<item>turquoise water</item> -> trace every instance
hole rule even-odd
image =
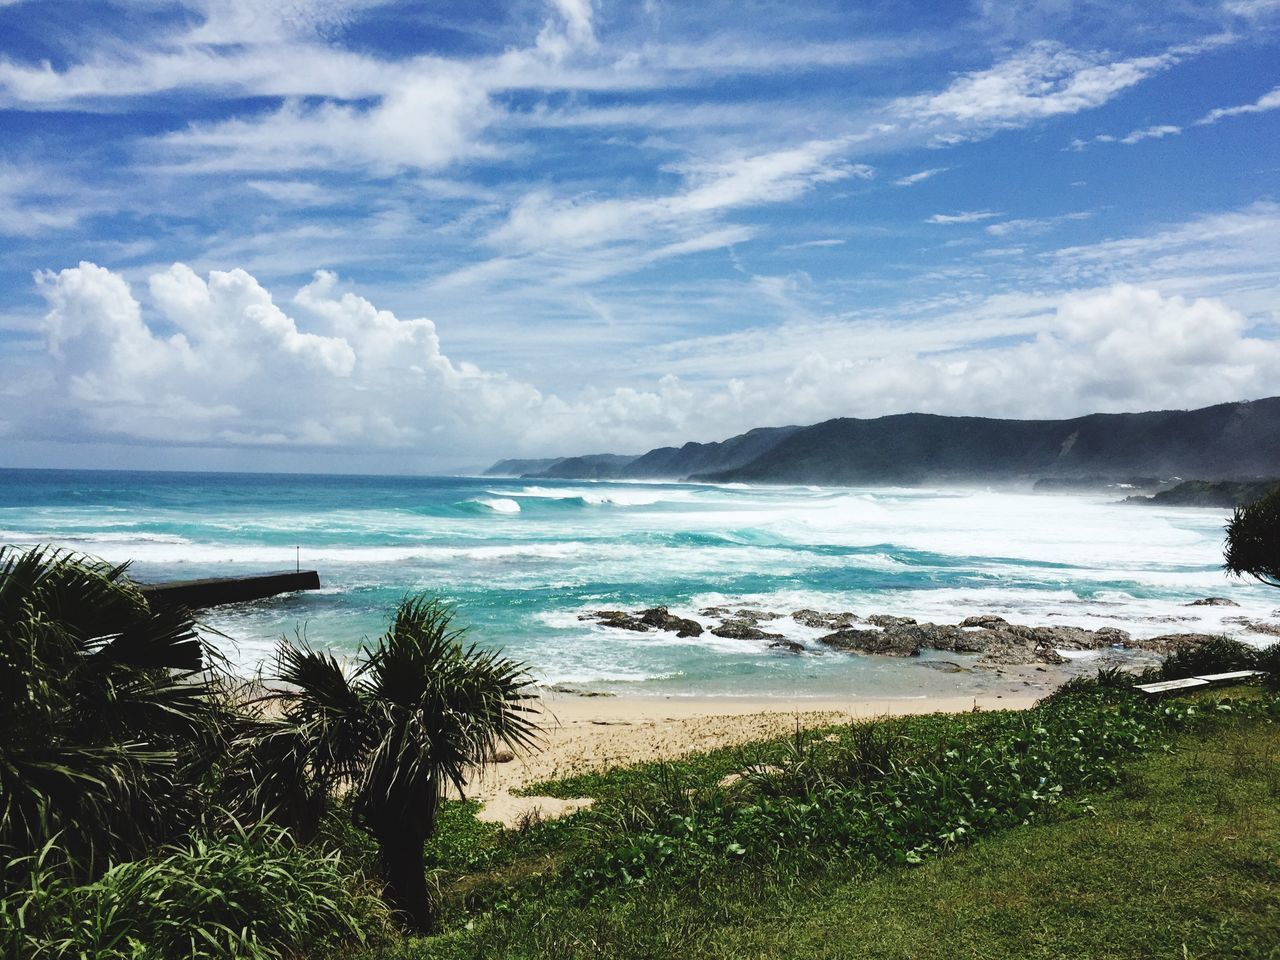
[[[1187,630],[1239,630],[1229,616],[1268,617],[1280,603],[1278,592],[1226,579],[1220,568],[1225,511],[1122,506],[1105,497],[1034,496],[976,491],[793,488],[421,477],[363,477],[2,470],[0,474],[0,543],[51,543],[133,564],[134,576],[151,581],[292,569],[298,547],[302,566],[319,570],[323,590],[207,612],[207,624],[227,636],[218,641],[245,670],[257,668],[280,636],[302,630],[311,642],[346,654],[383,629],[390,608],[407,592],[430,589],[453,602],[478,639],[524,659],[540,681],[639,694],[919,695],[979,689],[987,677],[925,670],[917,663],[814,652],[802,657],[771,651],[761,642],[614,632],[579,620],[579,613],[602,607],[666,606],[685,616],[712,605],[891,613],[950,623],[972,613],[995,612],[1019,622],[1121,627],[1141,635]],[[818,634],[786,619],[768,627],[812,646]],[[1230,596],[1243,608],[1186,608],[1185,602],[1206,595]]]

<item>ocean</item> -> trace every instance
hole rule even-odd
[[[279,637],[302,634],[314,645],[348,656],[383,630],[394,604],[408,593],[427,590],[452,602],[477,643],[498,646],[525,662],[538,682],[620,694],[910,697],[976,691],[992,681],[985,671],[957,675],[919,668],[935,655],[907,661],[824,652],[812,630],[785,617],[765,627],[807,644],[801,656],[769,649],[764,642],[621,631],[578,619],[592,609],[663,606],[688,617],[709,606],[752,607],[787,614],[799,608],[902,615],[951,624],[970,614],[996,613],[1018,623],[1119,627],[1139,636],[1191,631],[1228,632],[1257,643],[1268,638],[1243,634],[1234,617],[1266,618],[1280,611],[1280,591],[1226,577],[1220,566],[1225,510],[1121,505],[1115,496],[1025,495],[981,490],[879,489],[560,481],[454,477],[401,477],[0,470],[0,543],[24,546],[45,542],[132,565],[135,578],[156,581],[301,568],[319,570],[320,590],[204,612],[211,637],[245,673],[268,664]],[[1187,602],[1210,595],[1229,597],[1240,607],[1187,607]]]

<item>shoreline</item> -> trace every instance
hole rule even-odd
[[[481,801],[480,819],[512,827],[528,816],[559,817],[590,805],[590,801],[516,795],[512,792],[537,782],[647,761],[664,760],[784,735],[794,730],[883,717],[1029,708],[1058,684],[1045,684],[1047,688],[995,691],[964,696],[876,697],[652,696],[585,697],[569,693],[547,692],[541,696],[544,729],[541,747],[505,762],[494,763],[468,785],[466,798]]]

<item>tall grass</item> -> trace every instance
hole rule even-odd
[[[20,877],[0,903],[0,955],[6,960],[133,960],[178,957],[200,960],[281,960],[303,952],[325,957],[342,944],[372,945],[389,931],[389,917],[374,888],[335,853],[296,847],[282,829],[261,823],[214,839],[196,838],[151,857],[114,864],[94,883],[78,885],[68,878],[53,840],[39,853],[4,864],[1,880]]]

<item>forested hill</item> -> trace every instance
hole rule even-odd
[[[737,482],[846,484],[1003,481],[1042,478],[1159,476],[1192,479],[1230,479],[1280,475],[1280,396],[1260,400],[1222,404],[1197,410],[1093,415],[1064,420],[1017,420],[908,414],[868,419],[840,418],[805,427],[761,428],[721,442],[659,448],[639,457],[598,456],[560,459],[522,475],[586,479],[659,479]],[[512,473],[497,464],[490,473]]]

